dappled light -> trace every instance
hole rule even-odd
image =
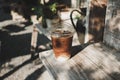
[[[43,75],[45,71],[46,73],[46,70],[44,66],[42,65],[40,61],[39,60],[39,65],[34,64],[32,63],[36,61],[36,59],[31,60],[29,55],[28,57],[27,55],[22,57],[21,58],[17,57],[13,59],[8,63],[4,63],[6,64],[2,65],[2,68],[5,68],[0,70],[2,71],[0,71],[2,74],[0,74],[0,79],[3,80],[8,78],[11,79],[15,79],[13,78],[14,76],[16,80],[18,78],[19,78],[23,80],[31,80],[34,75],[34,79],[38,79],[41,75],[42,78],[42,73]],[[51,77],[49,76],[47,72],[48,79],[49,78]],[[26,69],[23,68],[26,67]],[[20,61],[19,63],[17,62]],[[20,74],[15,74],[18,73]],[[28,72],[29,70],[29,74]],[[22,74],[24,75],[21,75]]]
[[[18,22],[16,23],[10,24],[2,26],[0,25],[1,28],[0,33],[1,48],[0,60],[3,61],[9,60],[14,57],[19,57],[17,56],[29,54],[30,50],[29,52],[30,48],[30,43],[31,33],[30,26],[29,29],[25,29],[27,28],[29,28],[25,26],[25,27],[18,26],[21,24],[19,23],[19,25],[15,25],[18,24]]]
[[[120,78],[120,20],[120,5],[119,0],[0,0],[0,58],[0,80],[119,80]],[[69,38],[69,33],[73,32],[73,36]],[[50,33],[56,29],[56,32]],[[71,45],[65,46],[70,43]],[[65,30],[62,28],[65,27]],[[55,52],[56,49],[56,54]]]
[[[80,47],[78,53],[76,54],[67,61],[62,62],[62,63],[56,60],[55,56],[52,54],[53,52],[52,50],[48,51],[42,52],[40,56],[41,56],[41,59],[44,64],[53,76],[56,79],[60,79],[62,77],[66,77],[63,79],[67,80],[82,79],[88,80],[86,79],[95,80],[119,80],[120,70],[120,61],[119,56],[120,58],[119,52],[114,49],[109,50],[109,48],[108,48],[103,44],[95,43],[97,44],[92,44],[85,47],[81,51]],[[74,49],[76,50],[75,47]]]
[[[120,32],[120,5],[119,0],[113,1],[110,0],[108,3],[106,14],[106,26],[104,30],[105,30],[104,33],[104,42],[108,45],[118,50],[119,52],[120,48],[120,45],[119,47],[120,43],[120,34],[119,36]]]
[[[117,32],[120,32],[120,15],[118,15],[114,17],[109,23],[110,31],[115,32],[113,33]]]
[[[83,70],[89,78],[97,80],[98,79],[103,80],[108,78],[108,80],[110,75],[113,79],[118,79],[116,80],[120,79],[118,78],[120,74],[120,61],[118,57],[120,57],[119,53],[120,53],[113,49],[111,50],[108,50],[108,48],[102,45],[97,44],[97,47],[96,45],[92,45],[87,47],[81,51],[81,54],[79,54],[79,60],[75,60],[75,62],[73,62],[78,64],[74,64],[70,67],[74,68],[80,66],[81,70],[82,68]],[[76,59],[78,54],[75,57]],[[109,52],[106,52],[107,51]],[[112,51],[112,54],[111,52]],[[115,73],[117,74],[114,74]]]

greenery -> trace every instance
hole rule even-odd
[[[37,19],[42,16],[42,17],[46,18],[44,17],[49,18],[49,16],[53,17],[56,13],[57,15],[57,3],[52,3],[54,4],[50,4],[44,5],[46,4],[40,4],[37,6],[32,7],[32,9],[31,9],[34,14],[37,15]],[[49,14],[51,15],[47,16],[49,12]]]
[[[57,3],[53,3],[53,4],[49,6],[50,10],[54,13],[56,14],[57,12]]]

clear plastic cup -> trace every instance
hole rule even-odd
[[[51,33],[51,37],[53,49],[55,57],[58,61],[64,61],[68,60],[71,56],[71,51],[72,43],[73,35],[74,31],[71,25],[67,24],[66,24],[60,23],[62,24],[58,24],[58,27],[57,25]]]

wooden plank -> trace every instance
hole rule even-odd
[[[72,60],[75,60],[76,64],[76,67],[78,67],[78,66],[82,68],[83,72],[87,75],[88,79],[89,80],[112,80],[112,78],[107,74],[98,66],[97,65],[95,62],[91,61],[92,57],[90,58],[89,58],[84,54],[89,54],[87,53],[92,54],[88,51],[90,50],[85,50],[90,47],[86,47],[88,48],[84,48],[86,49],[77,54],[75,58]],[[76,58],[77,57],[79,58]]]
[[[106,25],[104,32],[104,43],[105,43],[110,46],[115,48],[120,51],[120,25],[119,27],[120,23],[120,4],[119,0],[108,0],[106,14],[105,27]]]
[[[37,46],[37,43],[38,31],[37,29],[34,25],[33,28],[31,39],[31,48],[30,49],[31,57],[32,59],[35,55],[35,50]]]
[[[74,66],[70,64],[74,64],[74,61],[70,61],[69,63],[69,61],[67,62],[61,63],[57,61],[56,60],[53,54],[53,52],[51,49],[50,51],[46,51],[42,53],[40,53],[40,56],[43,63],[50,73],[54,78],[56,80],[88,80],[83,76],[82,71],[78,72],[78,69],[74,67],[73,69],[72,66]],[[80,68],[79,70],[81,70]]]
[[[114,80],[119,80],[120,79],[119,75],[120,77],[119,71],[120,73],[120,61],[118,61],[120,58],[120,52],[115,51],[117,50],[107,48],[107,47],[104,46],[106,45],[96,44],[94,45],[90,45],[90,46],[86,48],[84,55],[85,56],[93,63],[100,69],[102,70],[100,71],[104,71],[105,74],[109,76]],[[115,58],[117,55],[118,59]]]
[[[54,78],[56,80],[119,80],[120,78],[120,56],[119,52],[115,51],[116,50],[111,50],[104,46],[105,45],[97,44],[93,44],[86,47],[86,48],[81,51],[82,50],[78,50],[78,53],[70,59],[67,61],[63,63],[56,61],[52,50],[43,52],[41,53],[40,54],[41,59],[44,64]]]
[[[33,30],[31,40],[31,46],[35,48],[36,48],[36,42],[37,42],[38,30],[37,29],[34,25]]]

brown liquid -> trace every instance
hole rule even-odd
[[[52,40],[53,50],[56,58],[62,57],[69,58],[70,58],[71,55],[70,52],[72,44],[72,39],[73,37],[71,32],[67,31],[62,31],[64,32],[58,31],[55,32],[54,31],[52,37],[51,35]],[[57,35],[53,35],[56,34],[57,33]],[[59,35],[59,36],[58,37],[58,35]]]

